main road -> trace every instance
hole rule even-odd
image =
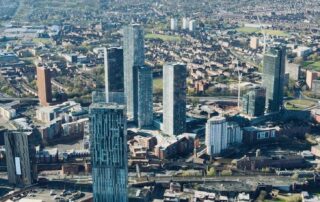
[[[202,102],[205,101],[223,101],[230,102],[237,101],[237,97],[235,96],[207,96],[209,97],[201,96],[188,96],[189,99],[200,99],[198,100]],[[22,98],[12,97],[0,97],[0,101],[38,101],[38,98],[32,98],[26,97]]]

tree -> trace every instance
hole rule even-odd
[[[231,176],[232,175],[232,171],[230,170],[224,170],[221,172],[221,176]]]
[[[211,167],[208,172],[207,175],[208,176],[212,177],[216,176],[216,171],[214,167]]]

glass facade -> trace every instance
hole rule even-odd
[[[178,135],[184,133],[186,129],[186,94],[187,86],[186,82],[187,74],[187,68],[185,64],[179,64],[173,63],[175,64],[165,64],[163,70],[163,132],[167,134],[174,135]]]
[[[112,103],[95,103],[90,106],[90,112],[91,152],[93,186],[93,196],[95,202],[124,202],[128,201],[127,190],[128,177],[127,176],[128,171],[127,166],[127,131],[125,106]]]
[[[279,46],[271,47],[268,53],[264,55],[264,65],[263,70],[262,85],[266,90],[266,107],[268,112],[278,112],[283,104],[284,85],[285,77],[285,67],[286,55],[286,51],[285,47]]]

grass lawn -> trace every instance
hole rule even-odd
[[[181,37],[179,36],[164,35],[160,34],[146,34],[145,37],[147,39],[160,39],[164,41],[181,41]]]
[[[320,71],[320,61],[313,62],[309,61],[306,62],[302,65],[305,65],[306,64],[305,68],[306,67],[316,71]]]
[[[286,109],[291,110],[302,110],[306,108],[314,106],[316,103],[312,101],[308,100],[302,100],[298,99],[296,100],[291,100],[285,103],[285,105]]]
[[[235,29],[239,32],[251,34],[249,33],[261,33],[261,32],[259,28],[245,27],[241,27],[237,29]],[[266,34],[276,36],[282,36],[284,37],[289,35],[285,32],[280,30],[274,30],[264,29],[266,33]]]
[[[296,202],[301,201],[301,197],[300,194],[293,194],[290,196],[278,195],[277,198],[278,200],[288,202]]]
[[[162,90],[163,88],[163,79],[161,78],[154,78],[153,81],[153,89],[156,90]]]
[[[48,45],[52,44],[52,42],[50,38],[34,38],[31,40],[35,43],[42,43],[46,45]]]

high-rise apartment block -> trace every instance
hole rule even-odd
[[[139,67],[138,72],[138,126],[141,128],[145,126],[149,126],[153,124],[153,80],[152,69],[149,67]]]
[[[95,103],[90,106],[90,111],[91,153],[93,187],[93,197],[95,202],[107,201],[114,202],[124,202],[128,201],[128,193],[127,189],[128,181],[128,172],[127,163],[128,159],[127,154],[127,132],[126,113],[125,106],[114,103]]]
[[[286,48],[282,46],[274,46],[276,47],[271,47],[269,51],[264,55],[263,64],[262,86],[266,89],[266,107],[268,112],[278,112],[283,104],[284,87],[285,75],[286,53]]]
[[[175,18],[171,18],[170,21],[170,29],[173,31],[178,30],[178,20]]]
[[[254,117],[261,116],[264,114],[265,108],[266,95],[266,91],[264,88],[258,87],[256,88],[251,90],[243,96],[242,101],[242,112],[250,116]]]
[[[106,102],[115,102],[120,104],[124,104],[124,70],[123,53],[123,49],[120,47],[112,47],[104,50],[105,75],[105,82],[106,98]]]
[[[189,19],[185,17],[182,19],[182,28],[183,30],[187,30],[189,27]]]
[[[36,151],[34,143],[34,135],[32,131],[6,131],[4,137],[6,153],[6,159],[8,175],[8,179],[9,183],[18,186],[22,186],[22,187],[31,185],[37,181],[37,167],[35,155],[36,155]]]
[[[306,73],[306,83],[308,88],[311,89],[312,89],[312,85],[314,79],[315,81],[318,77],[318,72],[313,71],[311,70],[307,70]]]
[[[233,122],[227,122],[225,117],[221,117],[219,116],[217,117],[213,117],[207,121],[206,127],[206,131],[205,142],[207,149],[207,154],[211,156],[216,156],[220,154],[230,146],[236,144],[241,144],[242,142],[243,137],[242,135],[242,131],[240,127],[237,123]]]
[[[41,106],[48,106],[52,101],[52,95],[51,78],[50,69],[47,68],[43,66],[38,66],[37,69],[37,77],[38,95]]]
[[[185,64],[173,63],[169,63],[164,65],[163,70],[163,132],[167,134],[174,135],[178,135],[184,133],[186,129],[186,94],[187,86],[186,82],[187,74],[187,68]]]
[[[256,37],[251,37],[250,42],[250,48],[255,50],[256,49],[259,47],[259,39]]]
[[[211,156],[217,155],[221,153],[221,151],[227,148],[227,125],[226,118],[222,117],[213,117],[207,121],[206,128],[206,136],[205,140],[207,148],[207,154]]]
[[[124,54],[124,86],[125,94],[127,109],[127,114],[129,119],[133,119],[137,122],[138,108],[138,68],[144,66],[145,57],[144,52],[144,33],[143,28],[139,25],[135,24],[133,25],[129,25],[124,28],[123,48]]]

